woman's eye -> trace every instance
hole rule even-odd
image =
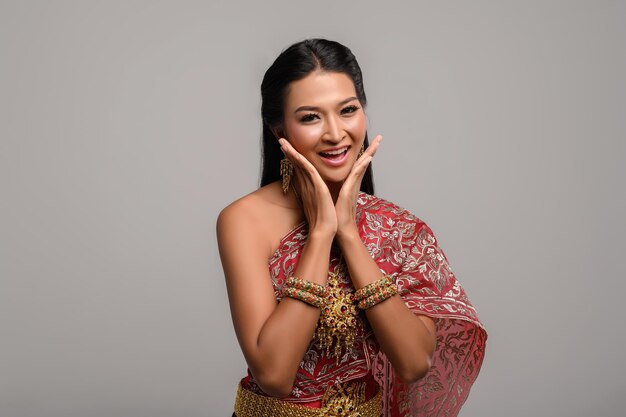
[[[342,109],[342,114],[354,113],[355,112],[360,108],[354,105],[350,105]]]
[[[315,119],[317,116],[318,115],[314,113],[310,113],[305,115],[300,119],[302,122],[309,122],[315,120]]]

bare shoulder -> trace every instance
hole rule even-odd
[[[273,183],[258,189],[236,200],[224,208],[220,213],[217,220],[217,230],[218,242],[221,246],[228,240],[227,236],[236,236],[240,239],[245,236],[246,240],[252,240],[270,256],[281,237],[300,220],[301,215],[297,207],[293,207],[293,202],[283,196],[279,184]]]
[[[242,229],[246,231],[249,236],[253,236],[262,234],[263,222],[259,220],[263,217],[262,214],[264,210],[264,201],[259,195],[259,190],[255,191],[236,200],[224,208],[220,213],[217,220],[217,228],[218,238],[225,233],[232,233]]]
[[[259,202],[259,199],[257,195],[258,190],[257,190],[234,201],[225,207],[220,213],[218,217],[218,227],[225,222],[238,221],[245,221],[255,214],[253,208],[255,204]]]
[[[281,203],[277,197],[274,183],[269,185],[262,187],[232,202],[221,211],[218,217],[218,228],[225,223],[240,222],[251,224],[263,225],[269,220],[271,215],[280,210]]]

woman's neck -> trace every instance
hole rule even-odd
[[[336,204],[339,194],[340,191],[343,184],[341,183],[326,183],[327,186],[329,190],[334,203]]]
[[[331,195],[332,201],[336,204],[343,183],[326,183],[326,184]],[[301,199],[299,191],[294,186],[290,186],[290,192],[288,198],[293,201],[294,207],[297,205],[302,209],[301,203]]]

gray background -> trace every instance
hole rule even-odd
[[[259,179],[260,83],[264,71],[283,48],[305,37],[323,36],[350,45],[363,69],[369,104],[369,132],[386,136],[374,161],[377,194],[411,210],[430,225],[489,331],[486,361],[461,416],[621,416],[626,405],[624,312],[622,300],[626,291],[624,262],[626,58],[626,4],[617,1],[317,2],[271,1],[242,3],[213,1],[0,2],[0,211],[0,415],[4,417],[39,416],[226,416],[231,410],[237,382],[246,368],[234,335],[215,240],[215,221],[221,207],[256,188]]]

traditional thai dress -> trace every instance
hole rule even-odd
[[[361,239],[383,275],[391,277],[407,307],[414,313],[431,317],[436,324],[437,340],[431,368],[423,378],[412,384],[403,383],[395,374],[393,367],[379,347],[363,311],[350,309],[357,324],[352,330],[352,338],[346,346],[341,346],[341,339],[330,346],[324,339],[324,332],[316,331],[300,365],[290,396],[281,400],[280,404],[287,403],[319,409],[327,406],[324,412],[317,415],[406,417],[411,416],[456,416],[467,397],[481,367],[485,349],[487,334],[467,296],[455,276],[431,229],[421,220],[406,210],[380,198],[360,192],[357,201],[358,228]],[[279,246],[269,260],[269,269],[277,301],[282,299],[286,280],[294,273],[308,233],[307,223],[303,221],[281,239]],[[329,274],[329,285],[343,295],[351,296],[355,291],[338,247],[333,246],[330,257]],[[267,398],[249,372],[240,384],[236,406],[245,411],[244,402]],[[364,411],[367,407],[362,404],[378,404],[376,410],[358,413],[339,407],[329,411],[328,398],[339,398],[341,394],[357,395],[361,395],[357,400]],[[317,414],[294,414],[303,407],[294,407],[292,411],[268,411],[260,412],[263,417]]]

